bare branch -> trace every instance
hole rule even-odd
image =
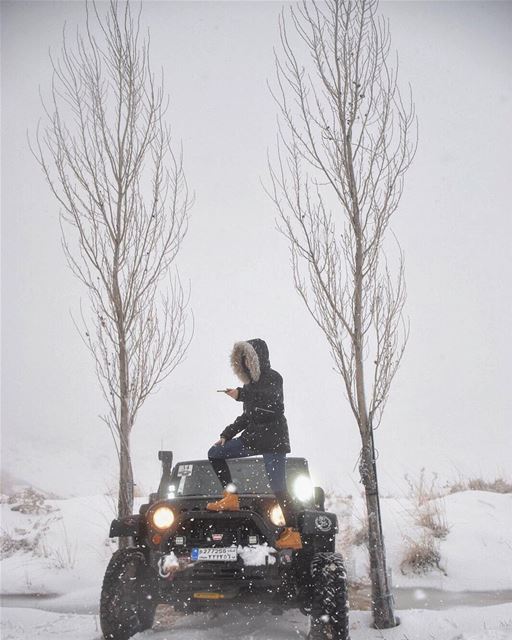
[[[306,1],[281,13],[279,24],[281,51],[275,56],[276,82],[270,89],[279,110],[277,152],[269,164],[270,184],[266,189],[278,212],[277,228],[289,241],[294,286],[308,311],[325,336],[351,408],[357,422],[362,441],[361,476],[366,489],[370,523],[374,594],[374,613],[380,622],[394,620],[388,592],[378,499],[373,431],[380,423],[393,379],[402,359],[409,330],[403,314],[406,297],[403,254],[398,243],[397,274],[394,278],[385,256],[385,240],[392,215],[396,212],[402,195],[405,174],[416,152],[416,119],[412,100],[403,101],[398,85],[398,60],[394,67],[389,64],[390,35],[388,22],[377,16],[378,0],[328,0],[324,2]],[[366,364],[372,362],[373,376],[367,376]]]
[[[46,123],[43,129],[38,127],[35,143],[31,148],[61,208],[62,245],[70,268],[86,287],[89,295],[89,310],[87,322],[82,309],[80,333],[95,360],[97,376],[109,411],[102,418],[115,437],[122,472],[120,514],[131,513],[133,492],[129,438],[138,411],[146,399],[183,359],[191,337],[186,329],[188,301],[177,275],[170,274],[187,229],[189,212],[192,203],[184,173],[182,149],[174,144],[165,116],[167,101],[162,84],[157,84],[149,64],[149,36],[143,36],[140,27],[140,9],[134,17],[129,3],[121,3],[111,0],[106,15],[102,14],[95,2],[86,3],[86,25],[83,33],[77,32],[72,42],[64,29],[60,58],[51,59],[53,70],[50,98],[44,106]]]

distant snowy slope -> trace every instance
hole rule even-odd
[[[22,446],[4,443],[2,454],[1,493],[11,493],[13,487],[30,485],[46,492],[65,498],[77,495],[90,495],[105,492],[116,486],[118,467],[115,451],[108,434],[102,434],[93,444],[80,432],[70,434],[66,440],[52,439],[50,434],[35,431],[33,437]]]

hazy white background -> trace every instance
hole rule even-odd
[[[512,4],[508,2],[383,2],[380,8],[390,20],[394,47],[400,54],[402,82],[412,84],[420,125],[420,144],[393,227],[405,251],[411,338],[381,427],[376,433],[381,479],[386,492],[395,490],[405,474],[425,467],[447,479],[458,474],[510,475],[511,427],[511,259],[510,150],[512,146]],[[357,485],[358,434],[324,340],[292,289],[286,242],[275,232],[274,211],[259,182],[266,179],[266,153],[275,145],[275,109],[265,83],[273,78],[273,48],[278,45],[277,19],[281,2],[143,2],[143,23],[151,29],[153,68],[163,68],[172,103],[170,114],[176,137],[183,140],[188,181],[197,195],[188,235],[179,260],[181,277],[191,283],[196,332],[186,361],[147,403],[133,432],[135,476],[145,491],[156,485],[159,471],[156,450],[171,447],[179,458],[201,458],[223,427],[235,417],[240,406],[214,390],[236,383],[227,359],[234,340],[262,337],[269,343],[272,365],[283,374],[293,453],[308,456],[315,480],[353,492]],[[2,1],[2,470],[60,494],[97,492],[115,485],[116,469],[109,433],[98,417],[104,409],[90,360],[69,315],[88,299],[67,268],[60,246],[58,209],[29,151],[26,136],[33,133],[42,114],[37,87],[46,92],[51,77],[48,50],[58,54],[64,21],[71,33],[85,19],[82,2],[14,2]]]

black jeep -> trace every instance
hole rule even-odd
[[[303,547],[299,552],[285,549],[276,551],[273,546],[284,524],[282,512],[268,484],[262,459],[257,457],[227,461],[240,498],[240,511],[220,512],[207,511],[206,504],[221,497],[222,488],[209,462],[204,460],[180,462],[172,468],[172,452],[160,451],[159,458],[162,462],[163,471],[158,493],[151,494],[149,503],[142,506],[138,515],[112,521],[109,537],[127,538],[129,546],[114,553],[107,568],[102,587],[100,610],[101,626],[105,639],[124,640],[139,632],[152,627],[156,608],[160,604],[171,604],[176,610],[188,613],[232,606],[247,608],[266,606],[279,613],[288,608],[298,608],[311,619],[309,638],[316,639],[348,640],[348,608],[345,571],[341,555],[334,552],[337,520],[335,515],[324,510],[324,491],[319,487],[312,487],[306,459],[287,457],[287,484],[296,502]]]

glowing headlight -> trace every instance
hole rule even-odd
[[[164,530],[170,528],[174,521],[174,513],[169,507],[165,506],[158,507],[152,514],[151,519],[152,525],[156,528],[160,530]]]
[[[274,525],[279,527],[281,526],[285,526],[285,521],[283,513],[281,508],[279,505],[275,505],[270,511],[269,515],[271,520]]]
[[[293,494],[300,502],[305,502],[313,498],[314,493],[314,489],[311,481],[309,477],[304,475],[299,475],[295,480],[293,484]]]

